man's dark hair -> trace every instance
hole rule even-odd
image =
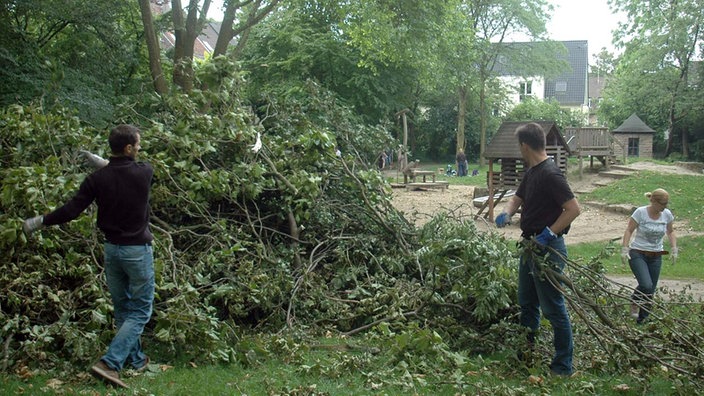
[[[544,150],[546,146],[546,137],[545,133],[543,129],[539,124],[535,123],[527,123],[517,128],[515,134],[517,135],[519,143],[526,143],[532,149],[537,151]]]
[[[122,124],[113,128],[110,132],[109,139],[108,139],[111,150],[113,154],[122,154],[126,145],[136,145],[140,130],[135,126],[127,124]]]

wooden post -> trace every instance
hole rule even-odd
[[[489,221],[492,222],[494,221],[494,205],[493,198],[494,194],[493,177],[493,159],[489,159],[488,182],[488,197],[487,197],[489,204],[488,217],[489,215]]]
[[[404,132],[403,141],[404,149],[405,149],[407,153],[408,128],[407,125],[407,119],[406,112],[405,110],[402,114],[403,134]]]
[[[579,180],[582,180],[583,178],[583,157],[581,154],[578,156],[579,162]]]
[[[407,154],[408,150],[408,134],[407,117],[407,113],[411,111],[407,108],[397,113],[396,112],[396,116],[401,118],[403,130],[403,145],[398,159],[399,163],[399,169],[403,170],[407,166],[408,162]],[[407,178],[404,177],[404,184]]]

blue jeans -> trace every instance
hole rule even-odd
[[[112,299],[114,310],[114,318],[117,332],[110,345],[107,352],[101,359],[111,368],[120,371],[127,363],[131,363],[134,368],[141,368],[146,362],[146,356],[142,350],[140,338],[144,328],[151,318],[155,286],[155,279],[153,261],[153,250],[151,245],[116,245],[109,243],[104,243],[105,270],[108,288]]]
[[[555,350],[555,354],[550,365],[550,369],[557,374],[568,375],[572,374],[573,343],[572,330],[563,295],[546,278],[541,280],[531,254],[523,254],[520,261],[518,285],[518,301],[521,309],[520,324],[529,328],[533,334],[538,331],[540,321],[541,309],[543,314],[550,322],[553,329],[553,343]],[[566,257],[567,253],[563,237],[559,237],[550,242],[549,246]],[[553,253],[548,257],[561,273],[565,265],[565,260]]]
[[[459,163],[458,161],[458,176],[466,176],[467,174],[467,166],[466,162],[463,162]]]
[[[629,261],[629,265],[637,280],[638,284],[632,296],[632,301],[638,303],[640,307],[637,322],[641,322],[649,316],[652,305],[652,299],[656,290],[662,265],[662,256],[658,255],[644,255],[632,249],[629,252],[631,258]]]

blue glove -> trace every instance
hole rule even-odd
[[[547,225],[544,230],[541,233],[534,237],[535,242],[536,242],[541,245],[546,246],[550,243],[549,242],[557,238],[557,236]]]
[[[511,223],[511,216],[506,213],[507,212],[503,212],[496,217],[495,222],[497,227],[502,228]]]

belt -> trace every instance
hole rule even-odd
[[[646,251],[635,249],[630,249],[635,252],[636,252],[645,256],[650,256],[652,257],[666,255],[670,253],[667,251]]]
[[[541,234],[542,230],[541,231],[535,232],[523,232],[521,235],[522,237],[526,239],[530,239],[540,234]],[[565,234],[562,232],[556,234],[556,237],[561,237]]]

